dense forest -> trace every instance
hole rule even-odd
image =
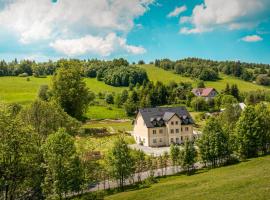
[[[216,81],[219,77],[219,73],[221,72],[227,75],[230,75],[242,79],[246,81],[256,81],[257,84],[264,85],[270,85],[270,65],[266,64],[261,64],[249,63],[237,61],[215,61],[196,58],[188,58],[174,61],[167,59],[155,60],[155,66],[168,70],[174,71],[175,73],[180,74],[184,76],[196,78],[206,81]]]

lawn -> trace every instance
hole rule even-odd
[[[15,102],[23,104],[26,104],[32,101],[36,98],[39,88],[42,85],[49,85],[51,81],[51,76],[46,77],[48,78],[41,78],[29,77],[31,81],[27,81],[27,78],[23,77],[0,77],[0,101],[11,102]],[[125,88],[123,87],[115,87],[107,85],[105,83],[94,78],[86,78],[85,80],[87,85],[90,90],[96,93],[101,92],[120,92]]]
[[[249,199],[256,200],[268,200],[270,196],[270,156],[257,158],[236,165],[218,168],[207,171],[208,170],[202,170],[191,176],[182,175],[165,178],[160,179],[159,183],[153,185],[148,188],[120,193],[106,197],[107,200],[151,200],[192,200],[196,199],[203,200],[216,200],[220,199],[233,200],[245,200]]]
[[[89,107],[87,113],[86,112],[86,117],[89,119],[101,120],[102,119],[123,119],[127,118],[126,114],[123,108],[118,108],[115,106],[114,105],[110,106],[104,106],[94,105]]]
[[[146,70],[148,75],[149,79],[156,82],[156,81],[160,81],[164,83],[168,83],[172,81],[179,82],[189,82],[193,83],[193,87],[196,87],[196,81],[190,78],[186,77],[176,74],[171,71],[167,71],[160,68],[156,67],[153,65],[143,65],[142,68]],[[220,91],[225,88],[227,83],[232,84],[237,84],[239,89],[244,92],[257,90],[260,89],[270,89],[270,87],[262,86],[249,82],[244,81],[234,77],[229,76],[222,74],[220,74],[220,80],[211,82],[209,81],[205,82],[206,87],[213,87]]]
[[[92,151],[99,151],[104,155],[106,155],[108,152],[113,146],[114,142],[117,140],[118,136],[119,135],[113,134],[115,135],[101,137],[87,136],[79,137],[78,135],[75,140],[76,150],[77,148],[78,153],[82,153]],[[133,144],[135,142],[133,137],[128,135],[125,135],[124,137],[126,142],[129,144]]]
[[[110,132],[125,131],[131,131],[133,127],[132,122],[131,120],[102,120],[98,121],[94,120],[95,121],[90,121],[84,124],[84,127],[89,128],[107,128]]]

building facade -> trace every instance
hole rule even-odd
[[[138,113],[134,122],[134,128],[133,132],[134,138],[137,144],[152,147],[157,147],[168,146],[173,143],[175,144],[179,144],[183,143],[186,139],[193,139],[193,126],[194,122],[187,110],[183,107],[169,108],[165,108],[150,108],[140,109]]]

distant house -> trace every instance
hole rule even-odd
[[[193,139],[193,126],[194,122],[188,111],[187,111],[185,107],[179,107],[171,108],[160,107],[156,108],[148,108],[140,109],[138,113],[134,122],[134,129],[133,134],[137,144],[140,144],[145,146],[154,147],[168,146],[173,143],[178,144],[182,143],[187,139]]]
[[[198,97],[202,97],[206,99],[207,100],[214,98],[218,93],[216,89],[212,88],[194,88],[192,91],[193,94]]]

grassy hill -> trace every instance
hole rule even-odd
[[[30,77],[30,81],[26,81],[26,78],[18,77],[0,77],[0,101],[11,102],[16,102],[25,104],[29,102],[35,98],[39,89],[40,85],[46,84],[50,84],[50,76],[46,78],[40,78]],[[141,67],[145,69],[147,72],[150,80],[155,81],[160,81],[164,83],[168,83],[171,81],[181,82],[180,81],[193,83],[194,87],[196,85],[195,81],[190,78],[181,76],[172,72],[163,70],[152,65],[142,65]],[[214,82],[206,82],[206,86],[214,87],[218,90],[224,89],[227,83],[232,84],[237,84],[241,91],[248,91],[260,89],[270,89],[270,87],[261,86],[248,82],[232,77],[224,75],[221,75],[221,80]],[[96,93],[101,92],[118,92],[122,91],[125,87],[115,87],[107,85],[103,81],[98,81],[94,78],[86,78],[85,81],[90,90]]]
[[[27,78],[19,77],[0,77],[0,101],[11,102],[15,102],[24,104],[28,103],[34,99],[36,98],[40,85],[50,84],[51,77],[49,76],[46,78],[40,78],[30,77],[30,81],[27,81]],[[124,89],[122,88],[124,87],[115,87],[107,85],[105,83],[94,78],[93,79],[87,78],[85,80],[87,85],[90,89],[92,91],[96,93],[101,92],[119,92]]]
[[[236,165],[213,169],[208,171],[206,170],[200,171],[196,174],[191,176],[182,175],[165,178],[160,179],[159,183],[155,184],[148,188],[144,189],[129,191],[113,195],[106,198],[108,200],[152,200],[192,200],[196,199],[201,200],[205,199],[210,200],[224,199],[229,200],[247,200],[245,199],[260,200],[269,199],[270,195],[270,175],[269,171],[270,165],[270,156],[253,159]]]
[[[150,79],[150,80],[155,81],[160,81],[164,83],[168,83],[172,81],[179,82],[189,82],[193,83],[194,88],[196,85],[196,81],[188,77],[186,77],[173,73],[174,72],[164,70],[153,65],[142,65],[144,66],[140,66],[145,69],[147,72]],[[210,82],[210,81],[204,83],[208,87],[213,87],[220,91],[225,88],[225,87],[227,83],[232,84],[237,84],[241,92],[242,91],[251,91],[261,89],[270,89],[270,87],[262,86],[249,82],[244,81],[240,79],[222,74],[220,76],[221,79],[217,81]]]

